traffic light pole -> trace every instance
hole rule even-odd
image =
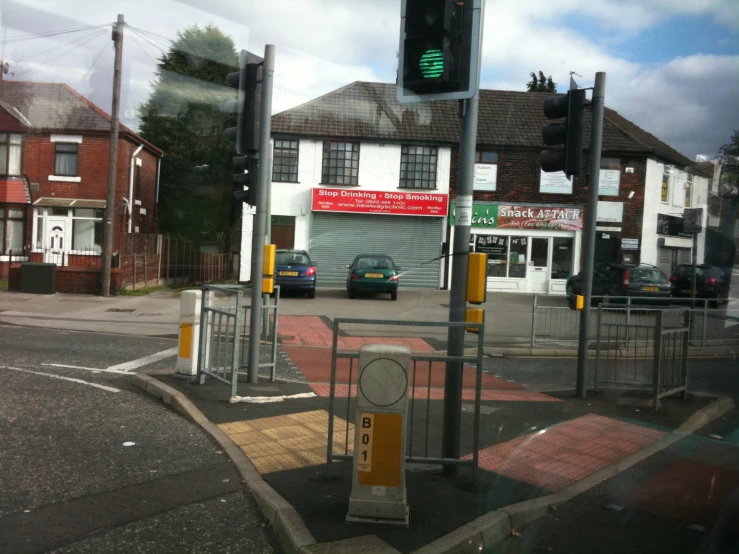
[[[262,77],[262,99],[260,119],[259,165],[256,204],[256,213],[253,223],[251,281],[251,296],[248,368],[248,377],[249,383],[256,384],[259,378],[258,371],[259,361],[262,308],[262,283],[265,237],[267,202],[271,176],[269,172],[272,96],[272,89],[274,73],[275,53],[274,45],[267,44],[265,48]]]
[[[478,121],[479,89],[470,99],[461,101],[462,113],[459,161],[459,177],[456,190],[456,203],[453,245],[451,251],[452,269],[450,295],[449,322],[464,322],[466,314],[466,298],[473,187],[473,177]],[[460,455],[460,433],[462,378],[463,363],[449,360],[446,365],[446,369],[443,414],[442,457],[448,459],[458,459]],[[449,327],[448,334],[448,355],[461,357],[464,353],[464,327]],[[447,463],[443,468],[443,475],[452,477],[456,475],[457,465]]]
[[[584,308],[580,314],[576,386],[576,395],[581,398],[586,398],[586,386],[587,360],[589,340],[589,327],[595,247],[595,239],[597,220],[597,211],[602,142],[606,72],[596,73],[592,102],[592,123],[591,140],[588,173],[588,192],[583,235],[583,249],[582,292],[584,299]]]

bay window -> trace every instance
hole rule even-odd
[[[0,254],[7,255],[11,252],[20,254],[23,250],[24,238],[24,210],[18,208],[0,207]]]

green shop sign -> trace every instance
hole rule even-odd
[[[583,223],[582,214],[582,208],[567,206],[533,206],[506,204],[473,204],[471,223],[472,228],[494,228],[573,231],[581,231]],[[450,225],[455,225],[455,213],[456,205],[453,200],[450,204]]]

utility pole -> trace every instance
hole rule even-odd
[[[265,49],[262,76],[262,90],[260,122],[259,161],[258,181],[256,197],[256,213],[253,223],[252,250],[250,327],[248,377],[250,383],[254,384],[258,383],[258,372],[260,345],[260,335],[262,311],[262,280],[263,270],[267,207],[271,176],[269,172],[271,152],[270,147],[272,96],[272,88],[274,75],[275,53],[275,45],[266,44]]]
[[[586,386],[587,360],[589,341],[589,327],[595,247],[595,238],[597,219],[597,209],[602,142],[606,72],[596,72],[592,101],[592,123],[591,140],[588,173],[588,191],[583,236],[584,263],[582,274],[582,291],[584,298],[584,308],[580,314],[576,387],[576,395],[580,398],[586,398]]]
[[[118,14],[117,20],[112,35],[115,51],[112,100],[110,144],[106,202],[104,217],[104,237],[102,263],[102,279],[101,292],[103,297],[108,297],[110,293],[110,287],[113,241],[115,203],[119,123],[119,115],[121,80],[122,53],[123,41],[124,18],[123,14]]]

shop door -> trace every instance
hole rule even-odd
[[[530,239],[529,265],[528,280],[528,290],[531,292],[548,292],[549,270],[549,247],[550,239],[536,237]]]
[[[275,244],[277,249],[294,249],[295,227],[295,217],[287,216],[272,216],[271,223],[271,239],[273,244]]]
[[[595,253],[594,260],[596,264],[603,263],[617,262],[618,238],[610,233],[596,232]]]
[[[364,214],[352,214],[313,212],[309,253],[313,261],[317,263],[317,284],[321,287],[345,287],[348,271],[344,265],[351,263],[357,254],[385,254],[391,256],[397,265],[401,266],[400,287],[405,288],[439,289],[440,280],[440,259],[443,227],[442,218]]]
[[[57,219],[49,218],[47,224],[46,243],[44,251],[44,263],[54,263],[60,266],[65,265],[65,253],[68,249],[66,242],[66,233],[67,219]]]

